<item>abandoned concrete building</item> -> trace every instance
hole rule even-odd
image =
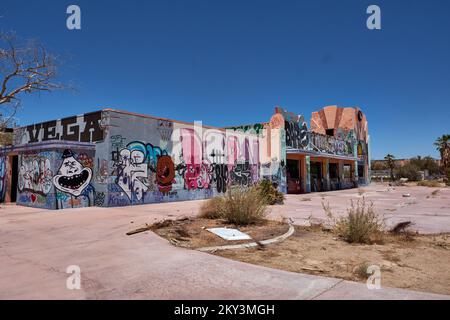
[[[365,116],[359,108],[328,106],[312,114],[309,128],[304,117],[277,107],[269,122],[225,128],[217,128],[195,123],[189,123],[109,109],[31,125],[14,129],[12,144],[0,148],[0,200],[38,208],[57,209],[90,206],[112,207],[159,202],[202,199],[225,193],[232,186],[250,186],[263,179],[268,179],[284,193],[304,193],[352,188],[369,183],[370,173],[368,124]]]

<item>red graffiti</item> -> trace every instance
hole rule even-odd
[[[164,155],[158,158],[156,170],[156,182],[158,186],[159,191],[165,195],[169,193],[172,189],[172,185],[175,181],[175,173],[174,164],[170,156]]]
[[[209,188],[210,184],[210,177],[209,168],[207,164],[187,164],[186,169],[184,175],[185,185],[186,189],[190,190],[195,189],[205,189]]]

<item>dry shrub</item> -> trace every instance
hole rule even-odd
[[[214,197],[210,199],[209,199],[201,205],[200,210],[198,216],[199,218],[212,219],[219,219],[221,218],[221,214],[223,210],[221,208],[223,204],[223,197]]]
[[[333,232],[346,241],[350,243],[363,243],[367,244],[378,243],[382,243],[384,232],[384,219],[374,211],[374,207],[373,202],[367,203],[364,197],[355,201],[351,200],[351,205],[347,210],[347,216],[337,218],[333,214],[328,203],[326,206],[323,202],[322,206],[331,222]]]
[[[220,216],[230,223],[238,225],[244,225],[256,223],[264,220],[267,213],[267,202],[256,187],[248,188],[235,187],[228,190],[227,194],[223,197],[223,201],[220,206],[219,211]]]
[[[417,182],[417,186],[434,187],[432,188],[440,187],[441,185],[441,183],[435,180],[425,180]]]
[[[267,200],[261,193],[258,187],[245,188],[239,187],[232,187],[227,192],[225,196],[212,198],[206,201],[201,207],[198,217],[210,219],[223,219],[230,223],[238,225],[246,225],[256,223],[264,220],[267,212]]]
[[[358,266],[354,269],[354,272],[357,277],[361,279],[368,279],[369,275],[367,271],[369,267],[369,265],[368,263],[364,263]]]
[[[263,179],[258,185],[257,187],[262,197],[266,199],[267,204],[272,205],[279,204],[283,204],[284,202],[284,194],[277,189],[272,183],[272,182],[266,179]]]

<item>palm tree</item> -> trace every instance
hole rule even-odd
[[[391,182],[395,180],[394,172],[395,164],[395,156],[390,154],[387,154],[384,158],[387,162],[388,166],[390,169]]]
[[[440,153],[441,159],[441,164],[444,170],[445,173],[446,169],[450,167],[450,134],[444,134],[436,140],[434,144],[436,148]]]

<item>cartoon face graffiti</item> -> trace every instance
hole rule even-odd
[[[73,152],[70,150],[65,150],[62,155],[63,161],[59,169],[58,174],[54,176],[53,181],[55,187],[61,191],[68,193],[76,197],[80,196],[83,191],[89,184],[91,180],[92,176],[92,171],[90,168],[84,167],[79,161],[75,159]]]
[[[156,181],[159,189],[163,194],[167,194],[170,190],[171,191],[175,176],[175,171],[174,164],[170,156],[167,155],[163,155],[158,158],[156,170]]]

